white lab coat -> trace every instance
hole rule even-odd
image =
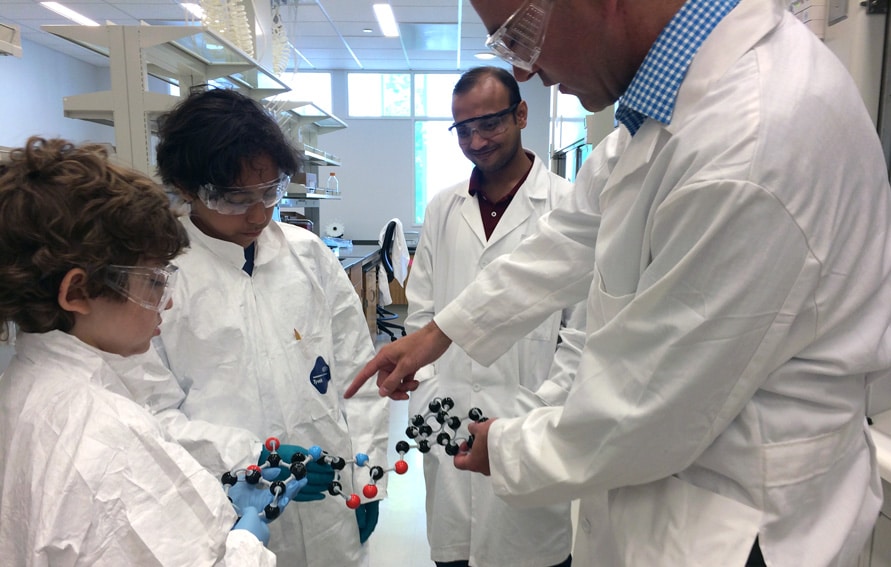
[[[192,246],[174,262],[181,268],[171,310],[165,313],[160,340],[164,355],[187,397],[180,409],[193,420],[229,426],[240,426],[261,439],[276,435],[282,443],[309,447],[316,444],[333,455],[351,459],[359,452],[369,454],[371,465],[387,466],[388,400],[380,398],[372,383],[351,400],[342,399],[343,390],[375,352],[359,299],[338,260],[318,237],[305,230],[281,223],[271,223],[258,238],[253,277],[243,271],[244,255],[240,246],[204,235],[188,218],[184,220]],[[366,554],[359,542],[355,515],[340,497],[328,497],[323,501],[291,504],[281,518],[271,525],[270,548],[279,556],[281,565],[360,565]],[[343,470],[343,492],[360,494],[369,480],[367,467],[354,475],[352,465]],[[190,438],[215,438],[212,425],[201,435],[199,423],[188,428]],[[324,365],[330,368],[330,383],[312,385]],[[383,498],[387,478],[378,484]],[[201,459],[210,468],[216,461]]]
[[[444,562],[470,559],[471,565],[517,567],[547,567],[564,561],[571,551],[572,531],[569,502],[517,511],[495,495],[489,478],[456,469],[442,447],[436,447],[424,457],[427,503],[427,533],[433,560]],[[532,169],[487,241],[477,198],[469,195],[467,180],[441,191],[428,205],[421,237],[413,259],[411,275],[406,292],[409,304],[406,328],[413,332],[431,321],[434,315],[466,287],[486,264],[512,250],[537,227],[535,222],[571,190],[572,184],[548,170],[541,160],[534,156]],[[476,406],[489,416],[516,416],[543,405],[560,405],[569,391],[584,340],[584,305],[554,313],[487,368],[475,362],[455,345],[437,361],[416,374],[421,386],[410,396],[410,415],[425,414],[432,399],[450,397],[457,403],[452,413],[466,419],[458,434],[466,437],[467,411]],[[602,518],[606,521],[605,492]],[[572,325],[563,329],[561,319]],[[555,366],[549,378],[552,360]]]
[[[864,414],[868,373],[891,367],[891,204],[887,173],[875,130],[845,69],[816,37],[774,0],[743,0],[706,40],[687,73],[670,126],[648,120],[632,139],[624,129],[608,138],[582,167],[574,196],[508,259],[483,272],[478,284],[436,317],[437,324],[480,363],[490,363],[554,308],[588,295],[588,337],[576,381],[564,408],[542,408],[522,419],[498,420],[490,430],[489,451],[496,492],[515,504],[532,505],[582,496],[576,556],[580,565],[596,564],[596,550],[588,548],[587,494],[610,488],[610,512],[625,565],[742,565],[757,534],[767,565],[853,565],[871,529],[881,502],[881,487]]]
[[[0,379],[0,512],[0,563],[12,566],[90,565],[275,566],[275,556],[246,530],[229,531],[237,518],[218,480],[204,470],[181,446],[171,441],[160,424],[144,409],[132,401],[121,375],[139,372],[132,360],[98,350],[59,330],[43,334],[19,334],[14,359]]]

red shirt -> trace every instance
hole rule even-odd
[[[493,202],[487,199],[485,195],[480,191],[482,173],[475,166],[471,174],[469,184],[469,195],[477,197],[480,211],[487,241],[488,240],[517,192],[527,178],[532,168],[533,163],[531,163],[526,172],[508,194],[497,202]],[[527,151],[526,154],[534,163],[535,156]]]

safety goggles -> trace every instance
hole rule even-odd
[[[520,6],[496,32],[487,37],[486,46],[502,59],[513,66],[529,72],[540,55],[548,24],[552,11],[554,0],[528,0]]]
[[[109,265],[105,269],[105,284],[111,289],[119,293],[134,303],[147,309],[162,312],[168,304],[172,295],[176,279],[177,267],[172,265],[158,267]]]
[[[505,109],[498,112],[471,118],[455,123],[449,127],[449,131],[453,131],[460,141],[464,142],[470,140],[474,132],[486,139],[490,138],[502,133],[507,129],[507,125],[504,119],[508,115],[513,113],[518,106],[518,102]]]
[[[262,202],[266,209],[279,203],[285,193],[290,182],[290,176],[283,174],[275,181],[240,187],[222,187],[208,183],[199,187],[197,194],[198,198],[210,209],[225,215],[233,215],[244,214],[254,205]]]

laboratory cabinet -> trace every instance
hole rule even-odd
[[[64,116],[113,126],[116,156],[148,175],[154,175],[153,142],[157,117],[177,103],[180,96],[148,90],[148,77],[152,76],[178,88],[184,95],[193,86],[211,82],[236,89],[257,100],[291,90],[270,71],[225,38],[205,26],[103,25],[99,26],[43,25],[42,30],[108,57],[110,72],[110,90],[63,97]]]
[[[330,195],[325,192],[325,179],[319,179],[319,166],[341,166],[340,158],[319,148],[318,136],[348,127],[343,121],[310,101],[273,100],[266,103],[271,112],[275,115],[283,130],[296,147],[302,150],[304,156],[306,172],[316,176],[317,182],[316,187],[309,187],[304,183],[292,181],[280,207],[283,217],[289,212],[298,212],[313,223],[312,230],[318,235],[321,229],[319,212],[322,201],[333,199],[340,199],[340,195]]]
[[[377,335],[377,309],[379,294],[377,272],[380,261],[380,247],[371,245],[355,245],[351,247],[339,249],[340,261],[361,301],[364,314],[371,338],[375,339]]]
[[[43,25],[43,30],[109,58],[110,90],[63,97],[63,108],[65,117],[86,120],[114,127],[115,152],[119,158],[148,175],[154,175],[154,136],[157,131],[157,118],[174,106],[191,87],[209,83],[237,90],[264,103],[292,142],[305,154],[307,172],[318,174],[318,166],[340,166],[340,159],[318,147],[318,136],[344,128],[346,123],[312,102],[268,98],[291,89],[269,70],[221,35],[204,26],[103,25],[99,26]],[[340,198],[308,189],[303,183],[291,183],[281,211],[299,211],[312,222],[314,232],[319,233],[319,203],[325,199]],[[150,76],[179,89],[181,95],[150,91],[147,84]]]

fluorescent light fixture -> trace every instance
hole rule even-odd
[[[373,5],[373,9],[382,33],[386,37],[399,37],[399,29],[390,5],[388,4],[379,3]]]
[[[200,20],[205,17],[205,13],[199,4],[190,2],[184,2],[180,4],[184,8],[194,16]]]
[[[496,58],[495,54],[491,52],[478,52],[474,54],[474,57],[481,60],[491,60]]]
[[[85,26],[99,26],[100,24],[82,15],[75,11],[56,2],[41,2],[41,5],[50,10],[72,21]]]

